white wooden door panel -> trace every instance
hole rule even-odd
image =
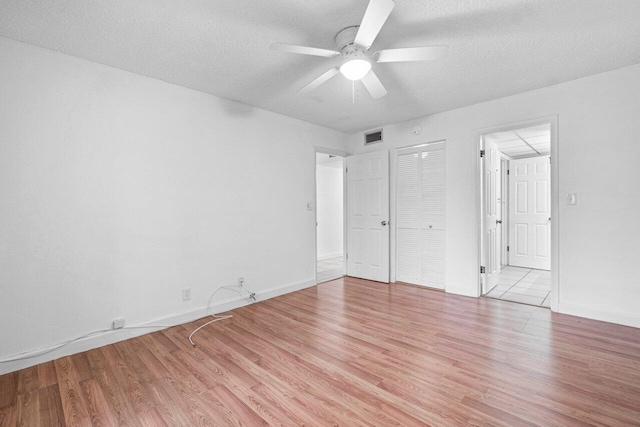
[[[389,176],[388,155],[387,151],[376,152],[347,157],[347,224],[348,230],[347,275],[376,281],[389,282],[389,228],[388,224],[389,210]]]
[[[501,246],[500,248],[502,226],[501,225],[501,217],[502,213],[501,204],[501,163],[500,154],[496,144],[489,141],[485,141],[484,149],[485,153],[483,160],[483,203],[484,228],[483,245],[483,264],[485,268],[485,273],[483,279],[483,293],[486,294],[497,284],[497,278],[501,268]]]
[[[509,186],[511,190],[509,212],[509,247],[509,265],[530,268],[550,270],[550,159],[548,155],[533,158],[510,160]]]

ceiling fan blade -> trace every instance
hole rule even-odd
[[[305,94],[313,90],[319,86],[327,81],[334,76],[339,73],[339,68],[336,67],[329,70],[305,86],[296,92],[301,94]]]
[[[354,43],[367,49],[369,49],[383,26],[395,5],[394,0],[370,0],[369,4],[359,28]]]
[[[376,99],[383,97],[388,93],[374,72],[371,70],[366,76],[361,79],[362,82],[373,98]]]
[[[427,47],[404,48],[394,49],[387,49],[376,52],[377,58],[377,62],[381,63],[388,62],[420,61],[438,60],[444,58],[448,52],[448,46],[431,46]]]
[[[323,49],[310,47],[287,44],[279,43],[275,43],[270,46],[270,50],[292,53],[310,55],[331,58],[341,54],[340,52],[332,50]]]

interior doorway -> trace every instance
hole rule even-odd
[[[482,204],[481,239],[481,294],[487,297],[546,307],[551,307],[552,291],[552,262],[551,237],[552,201],[551,164],[552,122],[501,130],[480,135],[481,153],[481,198]]]
[[[317,284],[345,276],[344,231],[344,166],[345,158],[338,155],[316,152],[316,159],[316,248]]]

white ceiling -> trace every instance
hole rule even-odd
[[[138,0],[1,0],[0,5],[0,36],[36,45],[212,94],[351,133],[555,84],[640,62],[640,0],[396,0],[396,6],[371,50],[432,45],[450,45],[448,58],[438,62],[374,64],[374,70],[389,92],[384,98],[374,101],[358,82],[356,102],[352,105],[351,82],[339,75],[307,96],[296,94],[297,90],[333,66],[340,60],[272,52],[269,47],[274,41],[333,49],[333,38],[340,29],[360,23],[369,0]]]
[[[486,141],[495,142],[499,151],[514,159],[544,155],[550,155],[550,124],[545,124],[508,131],[489,134],[484,136]]]

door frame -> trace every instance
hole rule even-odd
[[[313,179],[314,185],[313,189],[314,199],[313,214],[314,212],[314,280],[317,285],[317,264],[318,240],[317,225],[318,221],[317,212],[317,163],[316,154],[319,153],[342,157],[343,161],[342,171],[343,179],[343,258],[347,252],[347,229],[346,225],[347,215],[346,209],[347,195],[346,170],[346,159],[350,154],[348,152],[320,146],[314,146],[313,156],[314,166],[314,175]],[[346,267],[346,258],[345,261],[345,275],[347,274]]]
[[[509,239],[509,197],[508,193],[509,189],[508,174],[507,172],[509,167],[509,157],[500,152],[501,172],[501,199],[502,207],[501,205],[502,234],[500,243],[501,247],[500,251],[501,253],[501,268],[506,265],[508,265],[509,258],[509,254],[507,250]]]
[[[477,287],[477,296],[482,296],[482,275],[479,268],[483,265],[482,236],[483,229],[482,204],[482,159],[479,154],[483,146],[483,135],[545,124],[550,124],[551,132],[550,136],[551,160],[551,237],[550,245],[551,257],[551,280],[550,307],[552,311],[558,311],[560,300],[560,277],[559,254],[559,231],[560,227],[559,218],[559,167],[560,163],[559,150],[558,115],[544,117],[488,127],[474,130],[475,146],[475,178],[476,182],[475,201],[475,234],[477,241],[477,263],[476,267]]]

